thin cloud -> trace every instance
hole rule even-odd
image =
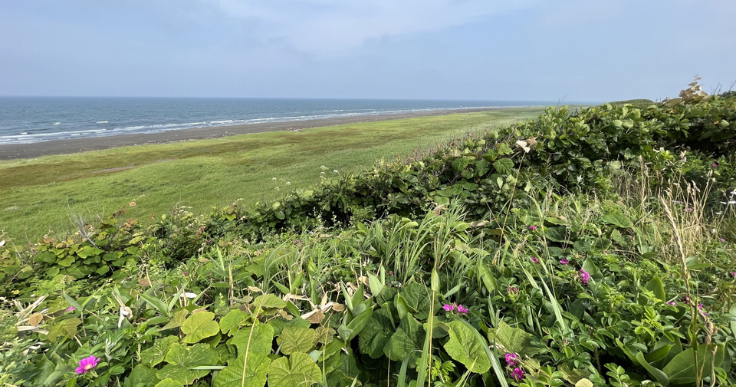
[[[222,13],[246,23],[259,39],[286,41],[299,50],[328,52],[356,48],[370,40],[416,33],[436,31],[477,21],[491,14],[528,6],[533,0],[511,1],[468,0],[307,0],[297,1],[275,0],[267,1],[245,0],[201,0],[213,6]]]

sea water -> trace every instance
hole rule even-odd
[[[237,99],[215,98],[112,98],[90,97],[0,97],[0,144],[22,144],[73,138],[110,136],[123,134],[152,133],[192,128],[201,128],[270,122],[297,121],[326,118],[433,111],[437,110],[549,105],[544,102],[406,100],[310,99]]]

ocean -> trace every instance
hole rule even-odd
[[[295,121],[324,118],[416,112],[451,109],[549,105],[549,102],[404,100],[313,99],[238,99],[216,98],[128,98],[76,97],[0,97],[0,144],[23,144],[73,138],[110,136],[123,134],[152,133],[192,128],[199,128],[270,122]]]

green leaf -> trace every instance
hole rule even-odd
[[[666,365],[662,371],[666,374],[672,384],[688,384],[696,382],[696,370],[694,358],[694,348],[689,348],[676,356]],[[716,347],[716,344],[699,345],[697,353],[697,362],[703,371],[702,375],[711,375],[713,364],[720,365],[723,361],[725,350],[719,346],[714,359],[712,352]]]
[[[156,375],[160,380],[165,381],[166,379],[170,379],[184,385],[192,384],[195,381],[207,375],[210,372],[206,370],[190,370],[184,367],[178,366],[179,365],[168,364],[156,373]]]
[[[165,361],[170,364],[188,368],[205,365],[213,365],[218,361],[219,357],[217,353],[207,344],[198,344],[191,346],[189,346],[177,343],[173,343],[170,348],[165,357]]]
[[[216,335],[220,330],[220,326],[214,321],[214,313],[210,312],[200,312],[195,314],[194,314],[185,320],[181,327],[181,331],[187,335],[183,340],[184,343],[195,343],[201,341],[202,339]]]
[[[74,337],[77,332],[77,327],[83,322],[77,318],[69,318],[61,321],[53,325],[49,330],[47,337],[50,341],[54,342],[60,337]]]
[[[460,321],[453,321],[448,324],[450,328],[449,334],[450,338],[448,342],[444,344],[444,348],[452,359],[462,364],[469,370],[476,373],[482,374],[490,370],[490,362],[484,350],[486,343],[482,341],[482,337],[479,339],[472,330]]]
[[[162,315],[169,316],[169,309],[167,305],[162,301],[149,294],[144,293],[140,294],[141,298],[142,298],[162,314]]]
[[[156,371],[142,364],[137,364],[132,370],[130,374],[126,379],[123,386],[126,387],[145,387],[155,385],[159,380],[156,376]]]
[[[41,263],[52,264],[56,262],[57,258],[56,254],[50,251],[42,251],[44,252],[40,252],[34,256],[34,261],[37,262]]]
[[[655,378],[658,382],[664,386],[668,386],[670,382],[669,378],[667,376],[663,371],[656,368],[649,364],[646,360],[644,356],[641,352],[637,352],[636,356],[636,360],[646,369],[649,374]]]
[[[546,239],[556,242],[567,242],[567,228],[563,226],[559,226],[557,227],[549,227],[545,229],[545,235]]]
[[[374,275],[369,273],[368,276],[369,281],[369,285],[371,292],[374,296],[376,296],[381,293],[384,287],[384,285],[379,278]]]
[[[219,323],[220,329],[223,334],[229,334],[233,331],[236,331],[242,321],[243,322],[247,317],[249,315],[239,309],[232,310],[221,319]]]
[[[312,347],[315,340],[315,330],[308,328],[304,328],[286,327],[277,339],[277,343],[281,346],[281,353],[288,355],[297,352],[307,353]]]
[[[229,343],[236,346],[239,355],[244,355],[247,353],[255,353],[267,355],[271,353],[272,343],[274,335],[274,330],[270,325],[264,324],[259,324],[254,327],[246,327],[239,330],[235,333]]]
[[[289,358],[281,357],[270,364],[269,369],[269,378],[268,376],[269,387],[285,387],[300,386],[307,387],[322,381],[322,376],[319,368],[315,363],[310,356],[304,353],[295,352]]]
[[[271,361],[265,354],[249,353],[228,362],[228,366],[218,373],[213,382],[212,387],[231,387],[235,386],[246,387],[262,387],[265,385],[268,371]]]
[[[594,385],[589,379],[585,378],[584,378],[580,380],[575,384],[575,387],[594,387]]]
[[[419,283],[413,282],[402,289],[400,293],[401,297],[408,307],[410,312],[414,314],[416,318],[422,320],[426,319],[429,315],[431,300],[431,294],[429,290],[426,286]]]
[[[276,296],[272,294],[266,294],[259,296],[254,300],[253,305],[262,309],[267,309],[272,308],[281,309],[286,307],[286,302]]]
[[[478,276],[484,285],[489,294],[493,294],[494,291],[498,289],[497,281],[488,267],[484,265],[481,259],[477,259],[477,270]]]
[[[408,357],[412,358],[410,366],[413,367],[416,365],[416,361],[419,357],[423,347],[426,336],[426,332],[421,324],[408,313],[401,319],[399,327],[389,340],[383,350],[384,354],[393,361],[401,361]]]
[[[520,354],[518,355],[532,357],[538,353],[539,349],[531,344],[532,335],[520,329],[511,327],[504,322],[500,322],[499,327],[488,331],[488,337],[491,344],[495,343],[501,349],[506,352]]]
[[[508,158],[497,159],[493,164],[494,168],[497,173],[508,175],[513,173],[514,164],[512,160]]]
[[[665,291],[662,282],[658,276],[654,276],[645,286],[646,289],[653,292],[657,298],[664,302],[667,300]]]
[[[164,330],[176,328],[181,327],[185,320],[189,311],[186,309],[180,309],[174,313],[169,322],[165,326],[161,328],[162,332]]]
[[[366,354],[372,358],[377,359],[383,355],[383,349],[388,342],[395,329],[391,316],[390,310],[386,304],[387,307],[378,309],[372,316],[359,335],[359,348],[361,353]]]
[[[178,338],[175,336],[168,336],[164,338],[154,341],[152,347],[145,350],[141,352],[140,359],[141,363],[152,367],[155,366],[163,361],[170,348],[172,344],[177,342]]]
[[[614,213],[603,216],[601,219],[602,221],[616,226],[622,228],[629,228],[633,227],[633,222],[627,216],[620,213]]]
[[[169,378],[167,378],[156,384],[155,387],[183,387],[185,386],[181,383],[173,379]]]

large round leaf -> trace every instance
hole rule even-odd
[[[459,321],[454,321],[449,323],[450,331],[449,330],[450,340],[443,346],[452,359],[462,364],[470,371],[481,374],[487,372],[490,368],[490,362],[485,352],[486,342],[481,342],[482,338],[478,337],[468,326]]]
[[[195,343],[201,341],[202,339],[216,335],[220,330],[218,323],[214,321],[214,313],[208,312],[200,312],[195,314],[194,314],[185,320],[181,327],[182,332],[187,335],[183,340],[184,343]]]

